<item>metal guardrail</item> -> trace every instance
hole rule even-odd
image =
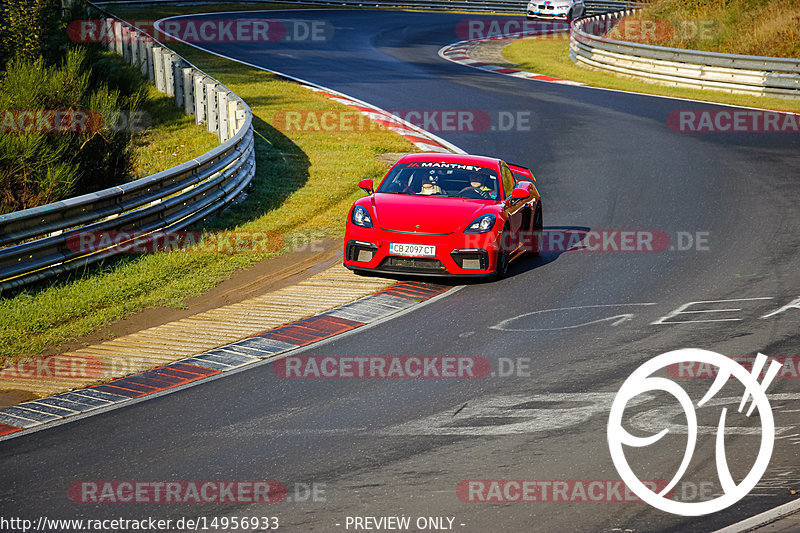
[[[371,1],[362,0],[248,0],[243,3],[254,4],[262,3],[291,4],[327,7],[341,7],[395,9],[428,9],[450,11],[461,11],[491,13],[514,14],[524,15],[528,2],[524,0],[499,1],[493,0],[378,0]],[[626,9],[640,4],[634,1],[610,0],[586,0],[587,14],[601,13],[613,10]],[[176,0],[119,0],[113,1],[98,2],[98,5],[171,4]],[[225,0],[193,0],[190,4],[225,4]]]
[[[141,243],[157,237],[160,231],[183,229],[232,203],[249,184],[255,172],[252,114],[245,102],[219,82],[201,71],[151,37],[119,19],[107,18],[103,22],[110,38],[109,48],[121,55],[131,64],[140,67],[143,75],[154,81],[158,90],[174,98],[176,104],[219,137],[220,145],[199,157],[167,170],[115,187],[73,198],[0,216],[0,289],[14,288],[99,261],[130,245],[131,241],[114,242],[85,253],[71,244],[85,232],[136,232],[136,242]]]
[[[617,40],[602,36],[624,18],[633,14],[636,10],[627,10],[614,13],[608,13],[574,21],[571,26],[570,43],[570,57],[575,63],[595,69],[604,70],[664,85],[721,91],[733,93],[794,99],[800,99],[800,59],[778,58],[717,53],[673,48]]]

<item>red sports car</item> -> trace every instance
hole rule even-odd
[[[402,158],[391,168],[375,191],[371,179],[362,180],[359,184],[369,195],[354,202],[347,220],[344,251],[344,266],[355,271],[454,276],[505,276],[509,261],[525,253],[538,254],[541,240],[542,218],[541,199],[530,170],[493,158],[469,155],[413,154]]]

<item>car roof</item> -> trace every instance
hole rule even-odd
[[[500,164],[500,159],[483,156],[459,154],[422,153],[421,153],[407,155],[401,158],[397,163],[422,162],[440,162],[479,166],[497,169]]]

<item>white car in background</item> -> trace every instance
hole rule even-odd
[[[528,3],[527,10],[527,18],[532,19],[566,21],[569,22],[585,15],[586,8],[583,0],[533,0]]]

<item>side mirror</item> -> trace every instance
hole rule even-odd
[[[359,188],[363,189],[368,194],[372,194],[374,193],[373,186],[373,180],[371,179],[362,179],[359,183]]]
[[[526,188],[517,186],[513,189],[511,194],[511,198],[514,199],[519,200],[527,198],[530,196],[530,191]]]

